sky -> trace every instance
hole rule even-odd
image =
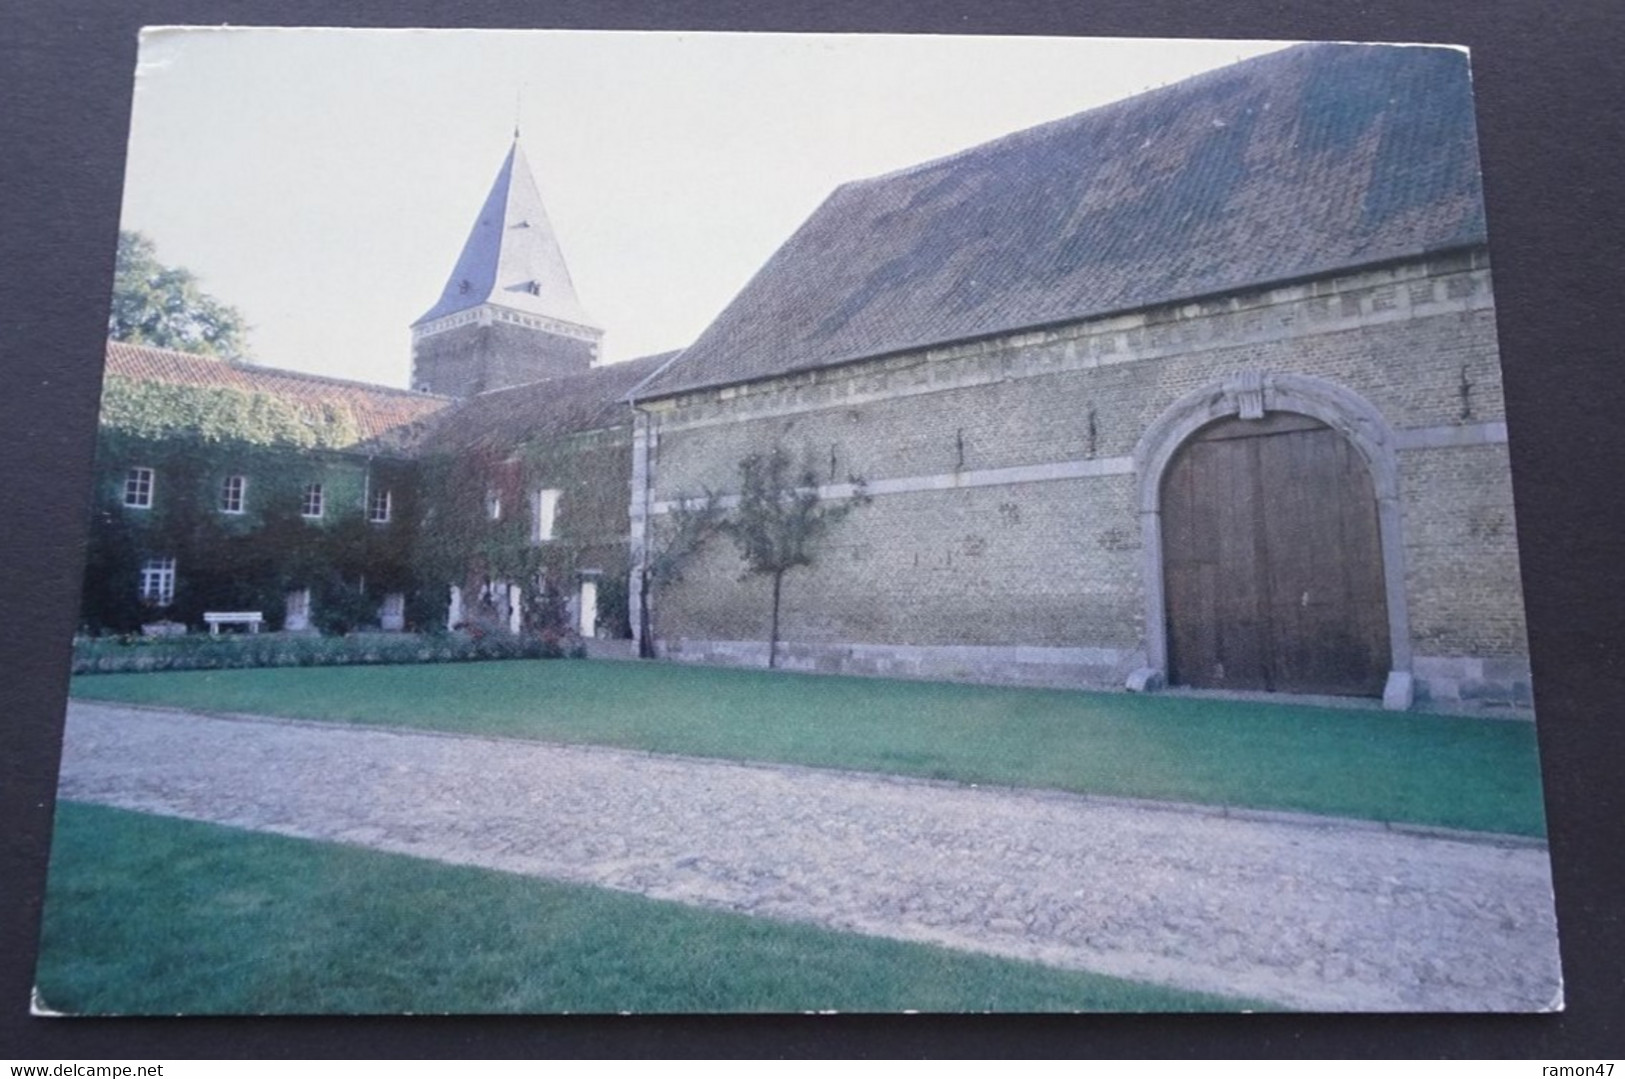
[[[902,168],[1270,50],[1284,43],[978,37],[481,31],[168,28],[144,31],[137,69],[122,223],[154,240],[161,261],[194,271],[206,291],[244,314],[252,358],[265,365],[405,387],[410,376],[410,324],[434,304],[511,142],[516,122],[583,305],[606,330],[602,360],[612,362],[686,346],[839,183]]]

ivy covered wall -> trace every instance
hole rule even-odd
[[[352,411],[338,403],[296,402],[268,393],[222,387],[189,385],[135,379],[109,374],[104,381],[101,404],[101,426],[131,437],[154,439],[178,438],[189,441],[314,449],[338,449],[356,445],[362,436]]]
[[[81,620],[90,632],[127,632],[159,618],[200,626],[205,610],[261,611],[273,629],[281,626],[287,592],[309,588],[319,625],[337,630],[374,620],[384,593],[416,588],[410,559],[417,518],[415,468],[411,462],[341,450],[356,443],[359,427],[347,407],[288,401],[265,393],[108,377],[104,386]],[[141,597],[141,568],[150,559],[175,559],[175,586],[171,603],[160,605]],[[131,468],[151,469],[152,482],[146,506],[126,505],[125,489]],[[368,521],[369,497],[377,490],[390,491],[389,522]],[[307,517],[307,487],[321,484],[321,516]],[[227,477],[240,477],[235,498],[227,498]]]
[[[255,610],[263,612],[274,629],[280,627],[287,591],[311,588],[314,610],[353,625],[372,621],[384,594],[416,587],[410,559],[416,520],[414,469],[409,462],[187,438],[147,439],[103,430],[98,451],[95,500],[82,608],[84,626],[92,632],[126,632],[159,617],[198,626],[207,610]],[[140,598],[141,564],[153,558],[174,558],[177,569],[173,601],[161,608]],[[132,467],[152,469],[151,506],[143,508],[124,504],[125,481]],[[390,521],[368,521],[366,498],[377,488],[390,491]],[[242,477],[241,512],[225,512],[222,499],[227,476]],[[306,487],[321,483],[323,512],[318,519],[304,516]]]
[[[416,460],[358,450],[359,426],[346,406],[288,400],[269,393],[109,376],[104,390],[90,542],[82,604],[82,626],[92,633],[127,632],[162,618],[201,628],[204,611],[259,610],[271,629],[281,628],[288,592],[310,589],[313,625],[327,633],[377,623],[379,607],[388,593],[405,595],[407,628],[431,629],[446,625],[449,584],[463,589],[466,621],[506,624],[507,611],[477,607],[492,581],[523,589],[526,628],[565,630],[567,606],[585,577],[598,582],[598,623],[604,633],[627,635],[628,512],[631,455],[629,426],[558,436],[539,434],[517,446],[424,450]],[[174,597],[161,606],[141,597],[141,568],[148,559],[175,559]],[[125,484],[131,467],[153,471],[150,506],[125,505]],[[543,490],[557,492],[551,534],[537,535],[537,495]],[[322,515],[304,516],[307,485],[322,485]],[[381,491],[388,491],[388,522],[371,521]],[[229,477],[240,477],[240,505],[226,496]]]
[[[538,630],[563,628],[564,609],[585,575],[598,581],[598,619],[601,631],[612,636],[628,636],[625,579],[629,568],[627,515],[631,456],[629,427],[534,441],[506,449],[486,448],[429,456],[419,463],[419,496],[426,511],[413,561],[420,579],[457,583],[464,593],[466,621],[498,623],[507,617],[502,602],[490,602],[491,583],[517,584],[523,594],[527,625]],[[537,537],[537,499],[541,491],[558,491],[552,533],[547,539]],[[492,516],[493,498],[501,511]]]

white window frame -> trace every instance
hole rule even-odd
[[[150,602],[156,606],[167,607],[173,602],[176,579],[176,561],[173,557],[147,558],[141,567],[139,582],[139,595],[144,602]]]
[[[323,517],[325,498],[324,485],[320,482],[312,482],[306,484],[302,498],[301,507],[301,516],[307,519],[319,519]]]
[[[373,489],[369,496],[368,518],[371,523],[386,524],[390,522],[392,515],[392,490],[388,488]]]
[[[536,543],[550,542],[556,538],[557,512],[561,491],[557,489],[538,489],[533,494],[532,541]]]
[[[219,509],[223,514],[240,515],[245,513],[247,478],[239,473],[224,477],[221,488]]]
[[[126,507],[143,509],[152,508],[155,485],[155,469],[143,466],[132,466],[127,470],[124,483],[123,503]]]
[[[500,491],[493,489],[487,491],[485,502],[486,515],[490,521],[500,521],[502,516],[502,503]]]

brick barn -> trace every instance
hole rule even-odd
[[[740,459],[777,445],[815,463],[833,500],[859,475],[872,499],[833,529],[812,565],[785,576],[781,655],[790,669],[1132,689],[1163,686],[1380,697],[1388,707],[1475,700],[1527,705],[1530,690],[1492,292],[1467,57],[1452,49],[1319,44],[1283,50],[913,167],[838,187],[698,339],[634,391],[633,555],[685,495],[737,489]],[[656,593],[660,651],[679,660],[750,664],[766,660],[767,581],[746,575],[733,546],[720,538],[698,550],[681,580]]]

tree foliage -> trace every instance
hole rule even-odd
[[[767,454],[753,454],[740,461],[741,490],[737,510],[723,525],[736,544],[749,573],[771,577],[772,584],[771,616],[769,640],[769,667],[776,666],[783,575],[796,567],[812,565],[817,545],[830,529],[858,506],[870,501],[863,480],[850,476],[851,496],[835,499],[820,497],[816,470],[809,462],[794,471],[789,452],[777,445]]]
[[[681,580],[683,570],[687,563],[722,525],[722,510],[717,496],[708,488],[702,497],[679,495],[658,525],[652,521],[645,536],[639,585],[641,594],[639,648],[642,658],[654,658],[653,596],[656,590]]]
[[[216,356],[231,360],[246,360],[246,324],[240,312],[202,291],[195,274],[183,268],[166,266],[157,260],[155,243],[139,232],[120,230],[108,334],[114,340]]]

